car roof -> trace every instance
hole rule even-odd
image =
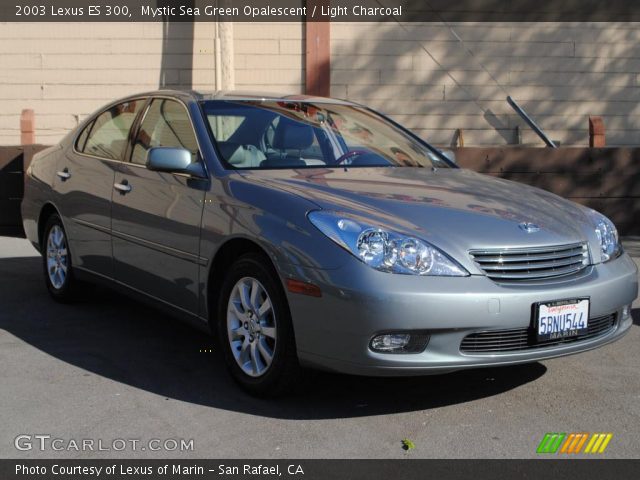
[[[294,101],[318,103],[325,103],[349,105],[355,105],[355,103],[346,100],[324,97],[300,94],[290,94],[269,92],[251,91],[217,91],[160,89],[129,96],[126,98],[131,98],[145,96],[156,96],[156,95],[177,97],[184,100],[203,101],[213,100],[244,101]]]

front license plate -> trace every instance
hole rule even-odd
[[[538,341],[546,341],[578,336],[587,332],[590,302],[588,298],[576,299],[537,303],[535,325]]]

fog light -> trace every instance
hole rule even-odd
[[[622,312],[622,319],[624,319],[628,318],[631,314],[631,305],[627,305],[623,307]]]
[[[423,334],[391,333],[374,336],[370,343],[371,350],[382,353],[418,353],[424,350],[429,340],[429,335]]]

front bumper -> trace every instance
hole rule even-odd
[[[624,254],[611,262],[590,267],[578,278],[539,285],[510,285],[498,284],[484,276],[455,277],[422,277],[383,273],[370,268],[354,258],[340,269],[325,270],[286,265],[278,266],[282,276],[303,280],[319,286],[323,294],[321,298],[288,293],[300,361],[305,365],[352,374],[383,376],[440,373],[468,368],[525,363],[586,351],[622,338],[632,325],[631,316],[623,317],[622,309],[633,302],[638,292],[637,268],[628,255]],[[548,347],[497,353],[461,353],[460,346],[465,336],[480,331],[530,328],[532,323],[532,304],[539,302],[590,296],[592,319],[616,313],[616,326],[597,337]],[[374,335],[389,331],[420,331],[430,334],[430,340],[424,352],[412,354],[377,353],[369,349],[369,342]]]

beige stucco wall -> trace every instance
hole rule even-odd
[[[304,92],[304,64],[305,60],[304,27],[302,23],[287,22],[278,24],[270,23],[234,23],[235,51],[236,89],[299,93]]]
[[[364,102],[384,111],[435,143],[450,144],[456,129],[463,128],[466,145],[513,143],[515,126],[522,123],[503,100],[508,93],[515,97],[552,136],[565,144],[587,144],[587,115],[604,115],[608,145],[640,144],[637,132],[640,124],[640,29],[638,24],[455,24],[450,27],[436,24],[357,24],[335,23],[331,25],[332,95]],[[212,90],[215,86],[214,23],[164,25],[160,23],[74,23],[30,24],[0,23],[0,144],[19,144],[19,115],[22,108],[32,108],[36,111],[37,142],[54,143],[85,116],[111,99],[143,90],[155,89],[162,85]],[[234,27],[234,56],[236,88],[301,93],[304,89],[304,26],[299,23],[262,24],[236,23]],[[524,127],[523,142],[539,143],[536,137]]]
[[[450,27],[440,24],[382,24],[332,24],[332,95],[363,102],[380,109],[436,143],[449,144],[454,137],[455,129],[462,128],[466,145],[499,144],[512,143],[515,139],[515,126],[523,123],[504,100],[509,93],[532,115],[551,137],[565,144],[588,144],[588,115],[604,115],[608,144],[640,144],[640,24],[554,24],[550,23],[478,24],[454,24]],[[529,129],[523,128],[523,142],[541,143]]]
[[[163,84],[169,87],[190,87],[211,90],[215,88],[215,64],[214,49],[215,23],[165,24],[151,23],[61,23],[37,24],[0,23],[0,145],[20,144],[19,119],[22,108],[33,108],[36,115],[36,141],[48,145],[57,141],[83,118],[107,102],[122,96],[142,91],[156,89]],[[267,24],[248,24],[236,23],[234,27],[235,72],[236,88],[301,92],[303,88],[304,47],[303,42],[304,29],[301,23]]]

